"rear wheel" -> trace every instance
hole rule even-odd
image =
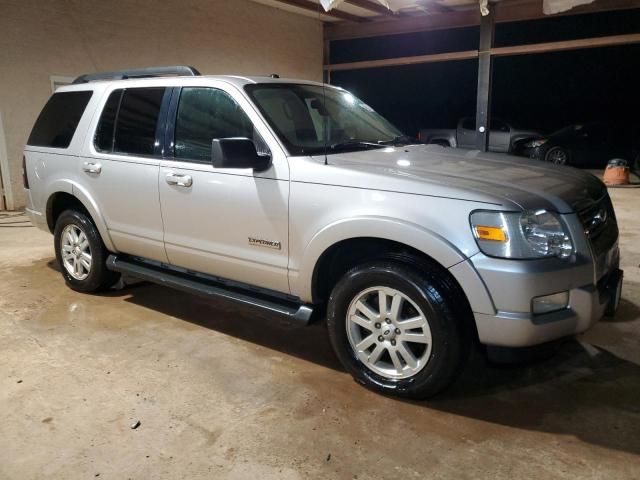
[[[63,276],[68,286],[75,290],[83,292],[91,292],[109,288],[117,282],[120,275],[106,268],[106,260],[108,253],[96,228],[89,216],[82,212],[71,210],[65,210],[57,219],[54,232],[54,240],[56,256]]]
[[[434,395],[443,389],[453,380],[460,369],[468,349],[460,318],[454,314],[454,299],[449,285],[433,272],[425,272],[401,263],[381,261],[361,265],[349,271],[336,285],[329,299],[327,320],[331,342],[341,362],[358,382],[376,391],[419,400]]]

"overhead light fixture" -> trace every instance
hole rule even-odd
[[[320,3],[326,12],[327,12],[343,3],[346,0],[320,0]],[[388,1],[386,0],[377,0],[377,2],[381,4],[387,8],[391,10],[391,8]]]

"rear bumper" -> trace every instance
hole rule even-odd
[[[45,231],[49,232],[49,230],[45,216],[40,212],[26,207],[25,212],[28,217],[33,225]]]

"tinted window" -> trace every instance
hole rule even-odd
[[[160,109],[165,89],[161,87],[145,88],[126,89],[122,97],[116,123],[114,151],[131,154],[152,155],[155,149],[156,133],[156,128]]]
[[[212,88],[189,88],[182,88],[176,119],[175,132],[175,158],[188,159],[206,162],[211,161],[211,145],[213,139],[236,137],[243,137],[255,140],[254,129],[250,120],[238,104],[224,91]]]
[[[78,124],[92,95],[93,91],[80,91],[76,92],[65,92],[55,93],[49,100],[42,111],[36,122],[28,140],[27,145],[60,148],[67,148],[70,144]]]
[[[112,92],[107,101],[104,108],[98,125],[96,131],[94,142],[97,149],[103,151],[112,151],[113,149],[114,134],[115,120],[123,90],[121,89]]]
[[[502,121],[500,120],[495,119],[491,119],[491,129],[492,131],[505,132],[509,132],[510,130],[508,125]]]
[[[475,118],[469,118],[464,118],[462,121],[462,128],[466,130],[475,130]]]

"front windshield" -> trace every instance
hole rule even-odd
[[[332,87],[298,84],[272,83],[248,85],[245,89],[271,126],[292,155],[327,153],[336,153],[340,151],[373,148],[400,142],[408,143],[403,134],[370,107],[346,91]]]

